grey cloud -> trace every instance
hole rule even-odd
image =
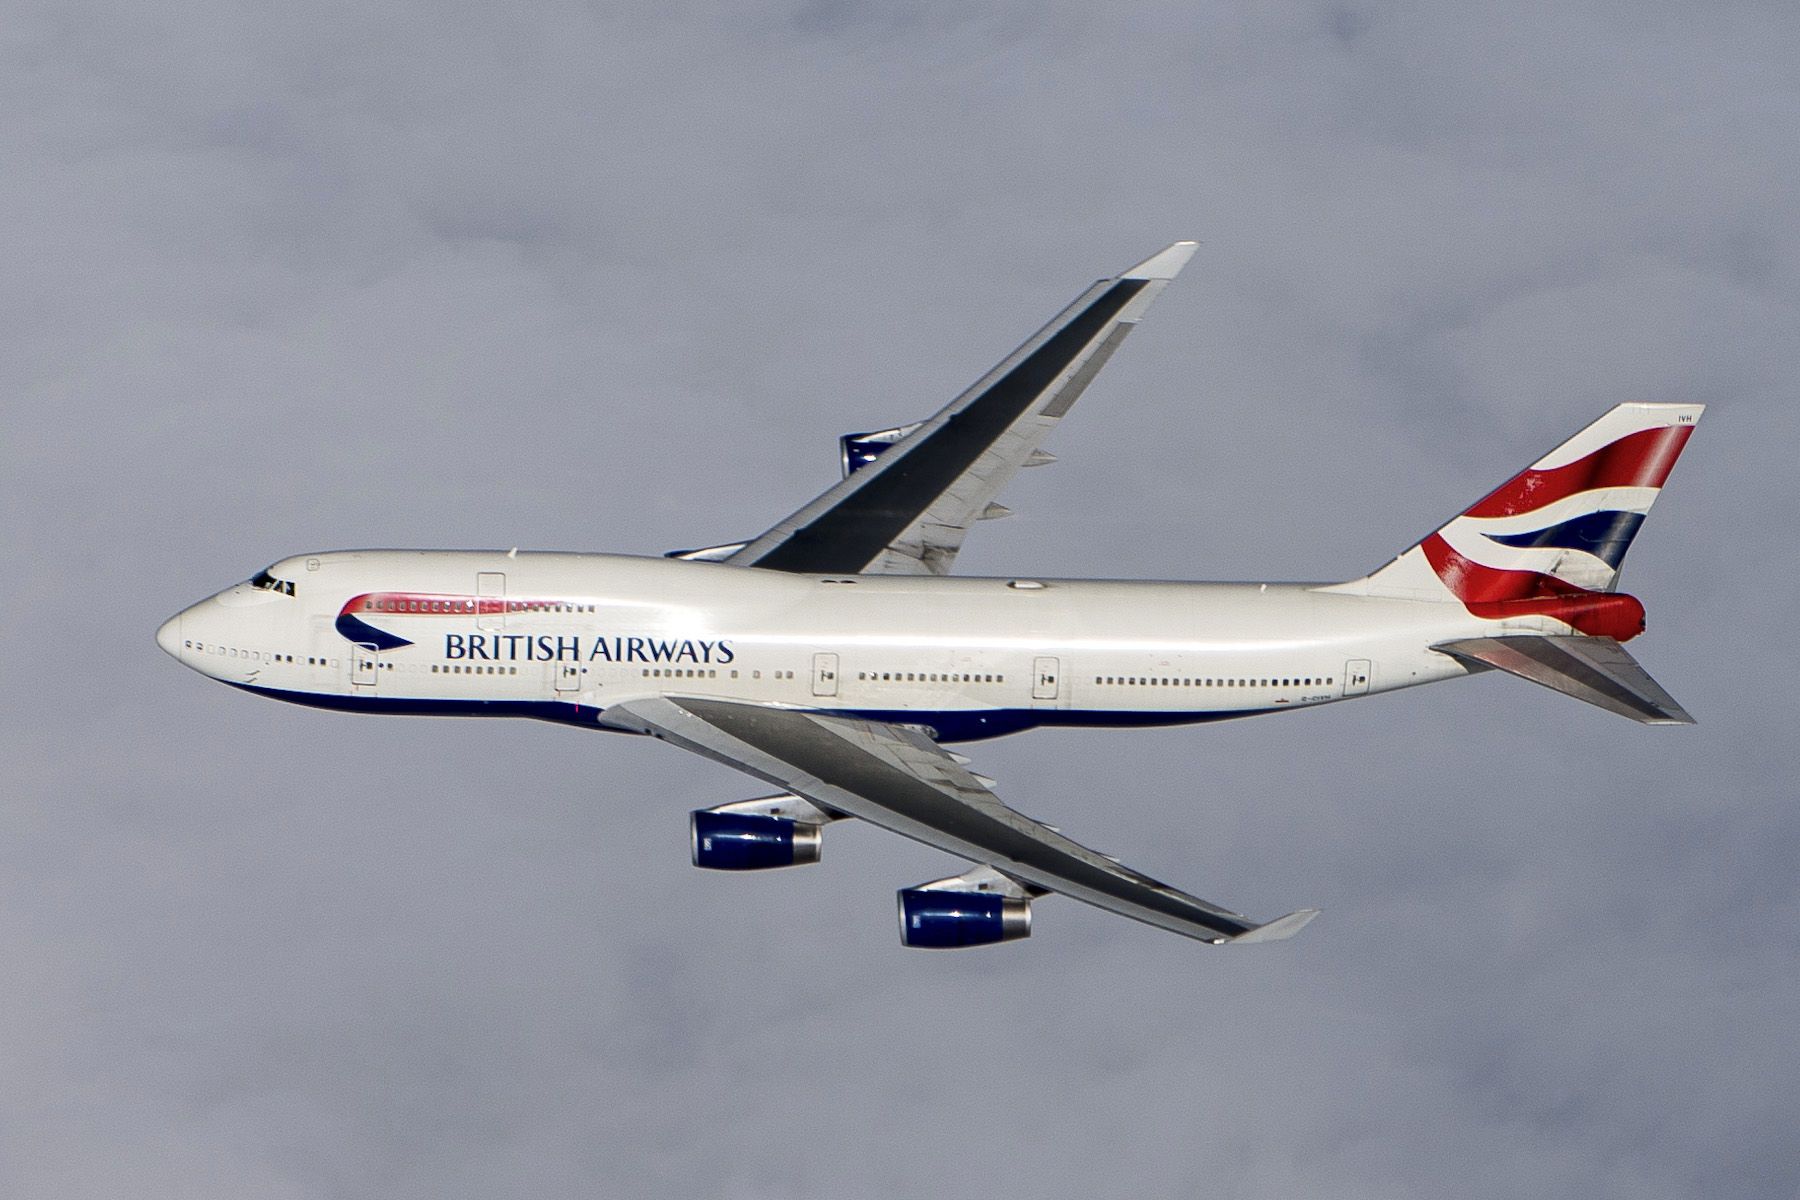
[[[1796,299],[1794,19],[1779,8],[1582,4],[1484,10],[1422,6],[680,6],[634,15],[584,5],[147,9],[91,3],[22,11],[4,47],[0,488],[17,619],[6,627],[0,887],[0,1190],[11,1196],[899,1196],[912,1194],[1783,1197],[1796,1193],[1796,760],[1789,719]],[[1495,677],[1298,718],[1149,733],[1042,732],[976,750],[1012,802],[1158,874],[1259,913],[1317,902],[1328,914],[1291,946],[1212,953],[1065,902],[1046,902],[1030,943],[966,957],[905,954],[892,936],[892,889],[945,873],[945,858],[869,829],[834,830],[823,866],[773,879],[715,879],[686,866],[684,810],[749,794],[734,775],[654,746],[527,725],[348,719],[250,701],[174,668],[150,642],[168,612],[282,554],[349,543],[657,550],[750,534],[833,476],[836,434],[929,413],[1086,283],[1181,235],[1205,245],[1053,447],[1063,460],[1008,493],[1020,515],[970,543],[966,571],[1246,578],[1345,576],[1372,566],[1610,402],[1697,398],[1714,405],[1626,573],[1651,610],[1641,656],[1703,724],[1647,731]]]

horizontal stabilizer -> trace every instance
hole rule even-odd
[[[1517,635],[1513,636],[1467,639],[1439,644],[1433,648],[1465,662],[1499,669],[1636,721],[1651,724],[1695,724],[1694,719],[1611,637]]]
[[[1309,908],[1299,910],[1259,926],[1230,939],[1231,944],[1242,944],[1280,941],[1293,937],[1320,913],[1319,909]]]

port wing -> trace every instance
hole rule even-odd
[[[1214,944],[1279,940],[1296,934],[1318,911],[1306,909],[1265,924],[1178,890],[1123,865],[1010,808],[919,729],[735,701],[693,698],[652,698],[608,707],[602,719],[609,725],[654,736],[736,768],[832,811],[847,814],[993,869],[1028,888],[1056,892],[1139,921]]]

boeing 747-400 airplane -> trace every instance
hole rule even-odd
[[[948,744],[1056,725],[1139,727],[1288,712],[1498,668],[1643,723],[1691,722],[1621,645],[1643,630],[1644,606],[1614,589],[1621,561],[1703,411],[1694,404],[1620,404],[1374,573],[1345,583],[1287,585],[950,577],[967,531],[1006,510],[994,498],[1018,470],[1052,461],[1041,446],[1195,248],[1184,241],[1089,289],[974,385],[926,421],[841,437],[842,480],[751,540],[657,557],[506,551],[355,550],[291,556],[168,620],[156,635],[162,649],[202,674],[260,696],[355,713],[524,717],[655,737],[749,773],[778,793],[691,814],[692,858],[697,867],[750,870],[818,862],[823,827],[853,816],[972,862],[968,872],[898,892],[903,944],[948,949],[1026,937],[1034,898],[1053,891],[1212,944],[1286,939],[1317,914],[1308,908],[1264,924],[1166,885],[1009,808]]]

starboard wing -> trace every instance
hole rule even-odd
[[[865,466],[759,536],[724,557],[723,561],[805,574],[947,574],[970,528],[988,512],[998,492],[1030,459],[1160,293],[1194,253],[1194,242],[1178,242],[1118,276],[1097,282],[973,386]]]

